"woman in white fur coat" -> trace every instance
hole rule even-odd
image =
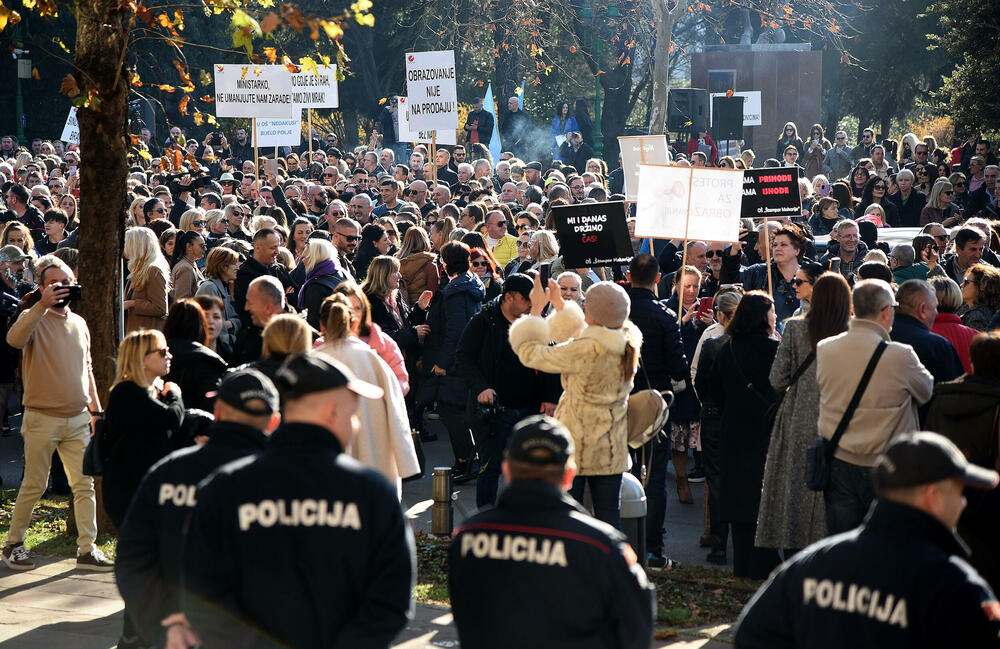
[[[397,492],[401,497],[402,479],[419,473],[419,463],[412,440],[403,395],[399,383],[388,364],[364,342],[351,334],[353,313],[347,296],[335,294],[325,299],[332,302],[325,328],[326,342],[316,350],[328,355],[348,366],[359,379],[377,385],[383,389],[385,396],[378,400],[364,399],[359,405],[360,428],[347,450],[349,455],[380,472],[397,487]]]
[[[548,290],[542,288],[537,275],[531,295],[531,315],[519,319],[510,327],[509,340],[523,365],[542,371],[560,374],[564,390],[554,414],[570,431],[575,443],[575,460],[579,470],[569,494],[579,501],[583,499],[584,485],[589,482],[596,517],[620,529],[620,491],[622,476],[628,465],[627,426],[627,399],[632,389],[641,341],[641,332],[627,319],[631,302],[623,288],[611,282],[594,283],[586,292],[584,313],[577,304],[564,302],[557,284],[550,280]],[[555,313],[544,320],[540,315],[549,302]]]

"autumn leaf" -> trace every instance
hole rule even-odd
[[[577,51],[577,50],[576,46],[570,46],[569,49],[570,53],[574,53],[574,55]]]
[[[536,76],[532,82],[531,81],[531,85],[539,85],[542,83],[541,82],[540,78]]]
[[[214,102],[214,97],[207,94],[199,98],[199,100],[206,103],[210,103]]]
[[[383,105],[387,102],[387,98],[384,97],[379,100],[378,105]]]
[[[176,91],[175,87],[168,84],[158,84],[156,87],[162,91],[172,93]]]
[[[190,83],[191,79],[189,74],[186,70],[183,64],[175,58],[172,62],[180,77],[182,81],[186,83]]]
[[[305,57],[299,57],[299,65],[302,72],[310,72],[314,74],[318,74],[318,68],[317,64],[313,58],[307,56]]]
[[[0,31],[3,31],[8,24],[15,25],[19,23],[21,18],[20,14],[0,4]]]
[[[186,95],[181,98],[178,104],[178,109],[181,115],[188,115],[188,106],[190,102],[190,96]]]
[[[36,4],[37,4],[35,0],[22,0],[22,4],[26,9],[31,10],[35,8]]]
[[[40,76],[37,67],[33,67],[31,73],[32,78],[35,80],[40,80]]]
[[[274,63],[277,58],[277,51],[275,47],[264,47],[263,50],[263,55],[268,59],[270,63]]]
[[[201,126],[204,122],[204,114],[200,112],[196,112],[192,114],[192,118],[196,126]]]
[[[732,98],[734,95],[734,91],[731,89],[730,89],[726,91],[726,97],[728,98]]]
[[[305,20],[300,10],[293,5],[288,3],[280,5],[280,15],[296,32],[301,33],[305,25]]]
[[[339,24],[334,21],[322,20],[320,23],[328,38],[332,40],[339,40],[343,35],[343,31]]]
[[[179,30],[184,30],[183,14],[181,10],[177,9],[174,13],[174,20],[175,24]]]
[[[280,17],[275,12],[269,12],[260,22],[260,28],[263,34],[269,34],[275,30],[279,25],[281,21]]]
[[[523,92],[522,88],[518,87],[515,87],[514,92],[515,95],[521,95]]]
[[[199,72],[199,81],[203,86],[207,86],[213,83],[213,79],[209,73],[206,70],[202,69]]]
[[[138,73],[133,70],[130,74],[130,84],[134,87],[142,87],[143,84],[140,77]]]
[[[173,23],[170,18],[166,13],[160,13],[156,18],[158,24],[162,27],[170,32],[172,36],[179,37],[179,35],[175,28]]]
[[[60,93],[65,95],[72,99],[80,95],[80,90],[77,82],[72,74],[67,74],[62,80],[60,88]]]
[[[53,37],[52,40],[55,43],[67,54],[71,53],[71,51],[67,45],[58,37]]]
[[[295,74],[301,71],[299,67],[295,65],[293,61],[287,56],[282,57],[282,63],[289,72]]]

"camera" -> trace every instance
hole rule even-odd
[[[21,299],[16,296],[6,292],[0,292],[0,317],[5,318],[11,318],[16,312]]]
[[[504,412],[505,408],[498,403],[494,402],[493,404],[486,404],[476,403],[474,414],[475,418],[479,421],[485,422]]]

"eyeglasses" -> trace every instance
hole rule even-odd
[[[361,237],[356,235],[349,235],[338,232],[334,233],[345,238],[349,242],[353,242],[357,241],[361,239]]]
[[[808,281],[797,277],[792,280],[792,284],[797,287],[801,286],[801,285],[809,283]]]
[[[960,284],[961,288],[970,283],[971,283],[972,279],[971,281],[968,277],[965,277]]]
[[[164,347],[165,348],[159,348],[148,351],[145,355],[158,354],[163,358],[166,358],[172,356],[168,348]]]
[[[162,213],[166,213],[166,210],[163,208],[158,208],[154,210],[154,212],[164,214]]]
[[[471,264],[472,267],[488,267],[489,263],[487,261],[483,260],[481,261],[472,261]]]
[[[942,193],[949,196],[953,195],[954,192],[950,190],[945,190],[947,191],[943,191]]]
[[[954,187],[958,188],[961,187],[963,188],[966,187],[966,183],[962,182],[956,182],[955,184],[954,182]]]
[[[873,186],[873,190],[884,191],[886,190],[886,186],[881,184],[879,184]]]
[[[531,241],[523,242],[518,240],[517,245],[520,248],[526,248],[524,249],[530,248],[532,244]]]
[[[195,220],[193,221],[192,222],[192,226],[196,227],[200,227],[204,226],[207,222],[208,221],[202,220]]]
[[[330,211],[328,215],[332,217],[343,217],[346,215],[341,211]]]
[[[844,136],[840,136],[836,137],[836,140],[844,140],[847,138]]]
[[[928,151],[924,150],[923,151],[919,150],[916,150],[915,153],[917,155],[927,155],[928,153]]]
[[[332,177],[335,175],[331,173],[325,173],[321,175],[324,177]]]

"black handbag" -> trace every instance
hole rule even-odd
[[[106,424],[105,417],[103,414],[98,416],[94,419],[93,432],[84,454],[82,465],[82,471],[84,475],[95,477],[101,476],[104,471],[105,458],[107,457],[105,450],[106,443],[105,434]]]
[[[880,358],[887,347],[887,343],[883,339],[877,346],[870,359],[859,384],[840,421],[831,439],[819,438],[807,449],[805,479],[807,488],[813,491],[823,492],[829,488],[831,476],[831,465],[835,451],[853,416],[872,376]]]

